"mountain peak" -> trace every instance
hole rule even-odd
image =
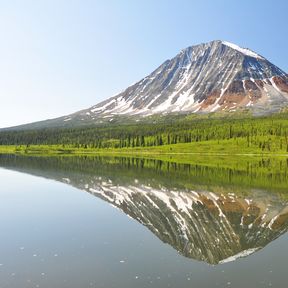
[[[196,45],[190,46],[187,48],[180,51],[183,52],[188,49],[194,49],[197,47],[202,47],[206,48],[214,46],[216,47],[220,47],[223,45],[243,54],[243,55],[251,57],[260,59],[265,60],[265,58],[252,50],[248,48],[244,48],[237,45],[233,43],[227,41],[219,40],[212,40],[212,41]]]

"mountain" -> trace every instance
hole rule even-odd
[[[248,49],[241,48],[234,44],[222,41],[212,41],[212,42],[189,47],[183,50],[172,59],[166,61],[148,76],[131,86],[121,93],[88,109],[69,116],[64,120],[68,121],[79,115],[86,118],[104,117],[114,115],[148,115],[160,113],[181,112],[211,112],[224,110],[233,111],[239,108],[251,107],[255,113],[279,111],[283,106],[288,104],[288,75],[263,57]]]
[[[142,224],[163,242],[170,245],[185,257],[213,264],[220,264],[235,260],[241,257],[245,257],[261,249],[288,231],[288,203],[276,193],[264,189],[244,188],[238,185],[233,187],[230,182],[237,173],[226,171],[229,176],[229,185],[218,186],[219,168],[208,169],[199,165],[187,167],[187,165],[178,165],[173,168],[173,162],[169,171],[165,168],[168,163],[159,161],[134,159],[134,163],[131,159],[119,158],[79,158],[67,157],[63,159],[56,158],[12,156],[0,155],[0,167],[59,181],[85,191],[103,200],[122,211],[128,216]],[[207,188],[203,184],[195,185],[199,177],[192,178],[194,168],[196,173],[204,173],[204,182]],[[188,186],[194,186],[193,189],[183,187],[183,182]],[[211,174],[218,175],[212,182]],[[250,176],[241,180],[247,180]]]
[[[205,113],[226,111],[231,112],[238,110],[250,110],[255,116],[275,113],[288,106],[288,75],[262,56],[250,50],[225,41],[213,41],[208,43],[189,47],[183,50],[173,58],[165,62],[149,75],[126,89],[122,92],[90,108],[59,118],[35,123],[22,126],[22,128],[39,128],[59,126],[74,126],[113,121],[115,117],[138,117],[158,114],[181,113]]]

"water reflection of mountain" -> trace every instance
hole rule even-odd
[[[246,256],[263,247],[287,231],[288,227],[288,203],[283,196],[283,185],[280,185],[282,197],[277,189],[279,183],[270,183],[268,188],[263,190],[263,181],[259,181],[260,189],[255,182],[250,181],[252,175],[246,175],[247,182],[243,173],[220,168],[210,168],[199,166],[175,165],[170,163],[174,168],[167,169],[168,164],[158,161],[104,158],[45,158],[5,156],[0,156],[0,166],[27,173],[60,181],[86,191],[110,203],[128,215],[144,225],[160,239],[175,248],[184,256],[214,264],[235,260],[236,258]],[[285,175],[278,175],[275,179],[287,180]],[[238,184],[238,179],[244,180],[243,185]]]

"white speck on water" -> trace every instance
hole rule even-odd
[[[187,280],[190,281],[192,279],[188,277]]]
[[[122,263],[125,263],[125,260],[121,260],[118,262]]]
[[[58,254],[54,254],[54,257],[58,257]]]
[[[37,257],[37,254],[33,254],[33,257]]]
[[[43,276],[46,274],[43,272],[40,274]]]
[[[20,250],[24,250],[24,247],[20,247]]]
[[[231,285],[231,282],[227,282],[227,285]]]
[[[135,275],[135,279],[138,279],[140,277],[136,276]]]

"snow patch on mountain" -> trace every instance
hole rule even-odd
[[[226,41],[222,41],[223,44],[232,48],[246,55],[251,57],[264,59],[263,57],[258,54],[247,48],[242,48],[237,45]]]

